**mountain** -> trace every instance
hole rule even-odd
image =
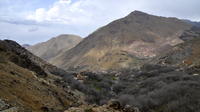
[[[39,58],[40,57],[35,56],[24,48],[15,42],[10,40],[0,40],[0,111],[5,112],[48,112],[58,112],[63,111],[68,108],[74,105],[78,105],[80,103],[77,100],[81,101],[79,97],[69,88],[68,89],[69,84],[65,82],[65,85],[61,84],[63,75],[70,75],[70,74],[54,66],[53,66]]]
[[[139,69],[123,69],[122,71],[100,72],[88,72],[88,71],[77,73],[72,73],[64,71],[46,62],[34,55],[18,44],[16,42],[9,40],[0,41],[0,111],[5,112],[62,112],[66,110],[65,112],[144,112],[199,112],[200,98],[200,80],[199,73],[200,75],[199,66],[199,48],[200,38],[196,38],[189,40],[185,37],[194,33],[188,32],[189,34],[185,33],[184,39],[188,41],[175,46],[164,53],[168,54],[168,52],[174,51],[178,58],[184,56],[191,60],[192,64],[190,63],[184,68],[181,66],[171,66],[174,64],[145,64]],[[175,48],[181,49],[177,51]],[[172,56],[170,54],[166,56]]]
[[[156,16],[148,14],[139,11],[135,11],[123,18],[115,21],[99,29],[87,37],[76,46],[68,51],[62,53],[62,55],[57,56],[50,62],[64,69],[73,70],[89,70],[93,71],[112,70],[117,70],[121,69],[132,68],[132,67],[137,68],[141,66],[145,61],[156,56],[160,54],[164,51],[176,45],[184,42],[184,39],[179,38],[184,34],[185,31],[190,31],[194,29],[192,24],[176,18],[169,18]],[[195,36],[195,30],[193,34]]]
[[[199,51],[200,45],[200,31],[199,33],[199,37],[194,39],[178,45],[167,51],[154,59],[150,61],[150,63],[157,64],[159,64],[171,66],[177,66],[183,68],[185,68],[190,71],[190,72],[199,74],[200,72],[199,67],[200,69],[200,49]]]
[[[31,46],[32,45],[27,44],[23,44],[22,47],[27,48]]]
[[[55,37],[51,39],[46,42],[41,43],[28,47],[27,49],[31,52],[37,56],[41,57],[41,58],[46,60],[49,61],[53,58],[60,54],[62,54],[62,52],[64,52],[72,48],[79,43],[82,39],[81,37],[74,35],[66,35],[62,34],[64,35],[60,35],[57,37]]]
[[[188,23],[193,25],[197,27],[200,27],[200,22],[196,22],[188,20],[184,20],[185,22],[189,22]]]

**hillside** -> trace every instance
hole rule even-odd
[[[139,69],[128,69],[116,72],[114,71],[99,73],[90,72],[72,73],[66,72],[56,67],[51,65],[29,52],[14,41],[6,40],[0,42],[0,98],[0,110],[22,112],[26,112],[30,111],[37,112],[61,112],[65,111],[66,112],[144,112],[199,112],[200,99],[200,80],[199,73],[199,68],[191,69],[191,66],[181,67],[183,66],[170,66],[174,64],[158,65],[160,64],[145,64]],[[193,60],[195,64],[199,58],[199,38],[195,38],[182,44],[175,46],[174,48],[178,47],[183,48],[190,48],[191,54],[186,56]],[[188,50],[183,50],[184,54],[188,52]],[[180,54],[182,52],[174,52]]]
[[[175,18],[169,18],[156,16],[137,11],[135,11],[123,18],[115,21],[99,29],[87,37],[82,41],[75,47],[63,53],[52,60],[51,62],[55,65],[64,69],[73,70],[89,70],[93,71],[112,70],[117,70],[129,68],[137,68],[144,64],[143,63],[152,58],[162,53],[162,51],[169,49],[175,45],[182,43],[184,40],[180,38],[185,31],[192,30],[193,25],[186,22],[182,20]]]
[[[63,80],[61,76],[67,73],[51,65],[37,57],[32,54],[15,42],[8,40],[0,40],[0,111],[11,112],[59,112],[64,110],[74,105],[78,105],[77,99],[81,99],[69,88],[65,87],[56,82]]]
[[[55,37],[45,42],[41,43],[28,47],[27,48],[28,50],[37,56],[38,56],[45,60],[49,61],[53,58],[60,54],[62,54],[62,52],[64,52],[72,48],[79,43],[82,39],[81,37],[74,35],[66,35],[62,34],[64,35],[60,35],[57,37]]]
[[[199,109],[200,103],[199,99],[200,97],[200,72],[187,71],[187,70],[176,67],[170,66],[145,64],[141,69],[137,70],[132,70],[128,69],[120,72],[114,73],[116,72],[110,73],[100,73],[84,72],[80,73],[82,77],[87,77],[82,81],[83,85],[87,85],[88,89],[82,89],[85,91],[91,91],[86,93],[90,96],[85,99],[91,104],[97,104],[103,106],[87,105],[82,105],[78,107],[73,107],[69,108],[66,112],[200,112],[200,107]]]
[[[190,40],[184,43],[178,45],[174,47],[174,48],[167,51],[161,55],[150,61],[150,63],[159,64],[165,65],[176,66],[183,68],[187,68],[190,72],[196,72],[197,74],[200,73],[199,66],[200,68],[200,49],[199,51],[200,45],[200,37],[197,37],[197,38]],[[200,36],[200,31],[199,34]]]
[[[14,41],[10,40],[0,40],[0,112],[200,112],[200,49],[200,27],[194,22],[172,18],[161,17],[152,15],[137,11],[135,11],[125,17],[115,21],[99,29],[84,39],[74,47],[70,49],[64,45],[75,42],[70,41],[66,42],[69,35],[62,35],[43,43],[38,44],[34,49],[43,55],[36,56],[25,48]],[[57,67],[49,63],[50,62],[58,66]],[[81,38],[77,37],[77,41]],[[39,57],[43,57],[46,61]]]

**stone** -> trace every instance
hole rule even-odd
[[[0,100],[0,111],[4,110],[8,108],[9,108],[10,105],[6,103],[6,102],[1,99]]]
[[[17,107],[14,107],[1,111],[0,112],[19,112]]]
[[[120,102],[117,100],[113,99],[108,102],[108,106],[114,109],[120,109],[121,107]]]
[[[129,105],[125,105],[124,109],[122,110],[125,112],[140,112],[138,108],[136,107],[131,106]]]

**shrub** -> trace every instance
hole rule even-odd
[[[113,91],[117,94],[118,94],[124,90],[126,88],[125,85],[121,84],[123,83],[117,83],[119,84],[115,84],[113,87]]]
[[[90,109],[85,109],[84,112],[95,112],[91,109],[93,108],[88,108]]]
[[[118,100],[124,109],[127,105],[133,107],[138,107],[141,112],[175,112],[173,111],[180,112],[198,112],[200,111],[199,107],[200,103],[200,77],[187,74],[187,73],[176,71],[175,72],[176,68],[172,67],[167,67],[156,65],[149,65],[145,67],[140,71],[138,70],[130,70],[132,71],[124,70],[127,72],[119,73],[119,78],[113,82],[112,78],[115,74],[98,74],[87,72],[81,73],[82,75],[87,76],[86,81],[85,79],[83,84],[74,79],[74,75],[71,74],[64,76],[66,82],[73,88],[78,90],[82,92],[87,96],[86,101],[90,103],[93,103],[101,105],[105,104],[108,101],[113,98]]]
[[[6,61],[4,57],[0,55],[0,63],[6,63]]]
[[[140,81],[138,80],[140,83],[135,87],[125,89],[119,94],[121,94],[118,98],[118,99],[122,105],[122,106],[129,105],[139,107],[142,112],[147,112],[151,110],[162,112],[175,112],[173,111],[180,112],[196,112],[200,111],[199,104],[200,106],[200,100],[198,100],[200,97],[200,82],[199,84],[200,78],[194,78],[194,77],[181,72],[171,72],[169,73],[165,73],[161,75],[158,75],[154,77],[147,78]],[[132,85],[131,83],[129,86]]]

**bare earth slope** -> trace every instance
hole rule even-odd
[[[74,35],[61,35],[57,37],[55,37],[51,39],[46,42],[41,43],[28,47],[27,49],[37,56],[41,57],[41,58],[46,60],[49,61],[53,58],[59,54],[72,48],[79,43],[82,39],[81,37]]]
[[[200,49],[199,51],[200,45],[200,31],[199,33],[199,37],[195,38],[196,39],[189,40],[186,42],[178,45],[174,47],[168,51],[167,51],[161,55],[150,61],[150,62],[154,64],[158,64],[174,66],[178,66],[182,68],[187,68],[188,71],[192,73],[196,73],[199,74],[200,72],[199,67],[200,69]]]
[[[61,80],[61,70],[51,65],[37,57],[32,54],[15,42],[8,40],[3,40],[5,41],[0,40],[0,111],[7,112],[7,111],[12,112],[59,112],[64,110],[74,105],[78,105],[77,99],[79,98],[68,88],[64,88],[63,86],[56,83]]]
[[[51,61],[54,64],[64,69],[74,70],[93,70],[97,71],[106,70],[117,70],[125,68],[136,67],[140,66],[145,60],[154,57],[159,54],[163,51],[172,47],[173,46],[183,42],[183,40],[179,38],[183,33],[183,32],[192,28],[192,25],[181,20],[174,18],[169,18],[150,15],[139,11],[134,11],[126,17],[115,21],[99,29],[87,37],[75,47],[58,56]]]

